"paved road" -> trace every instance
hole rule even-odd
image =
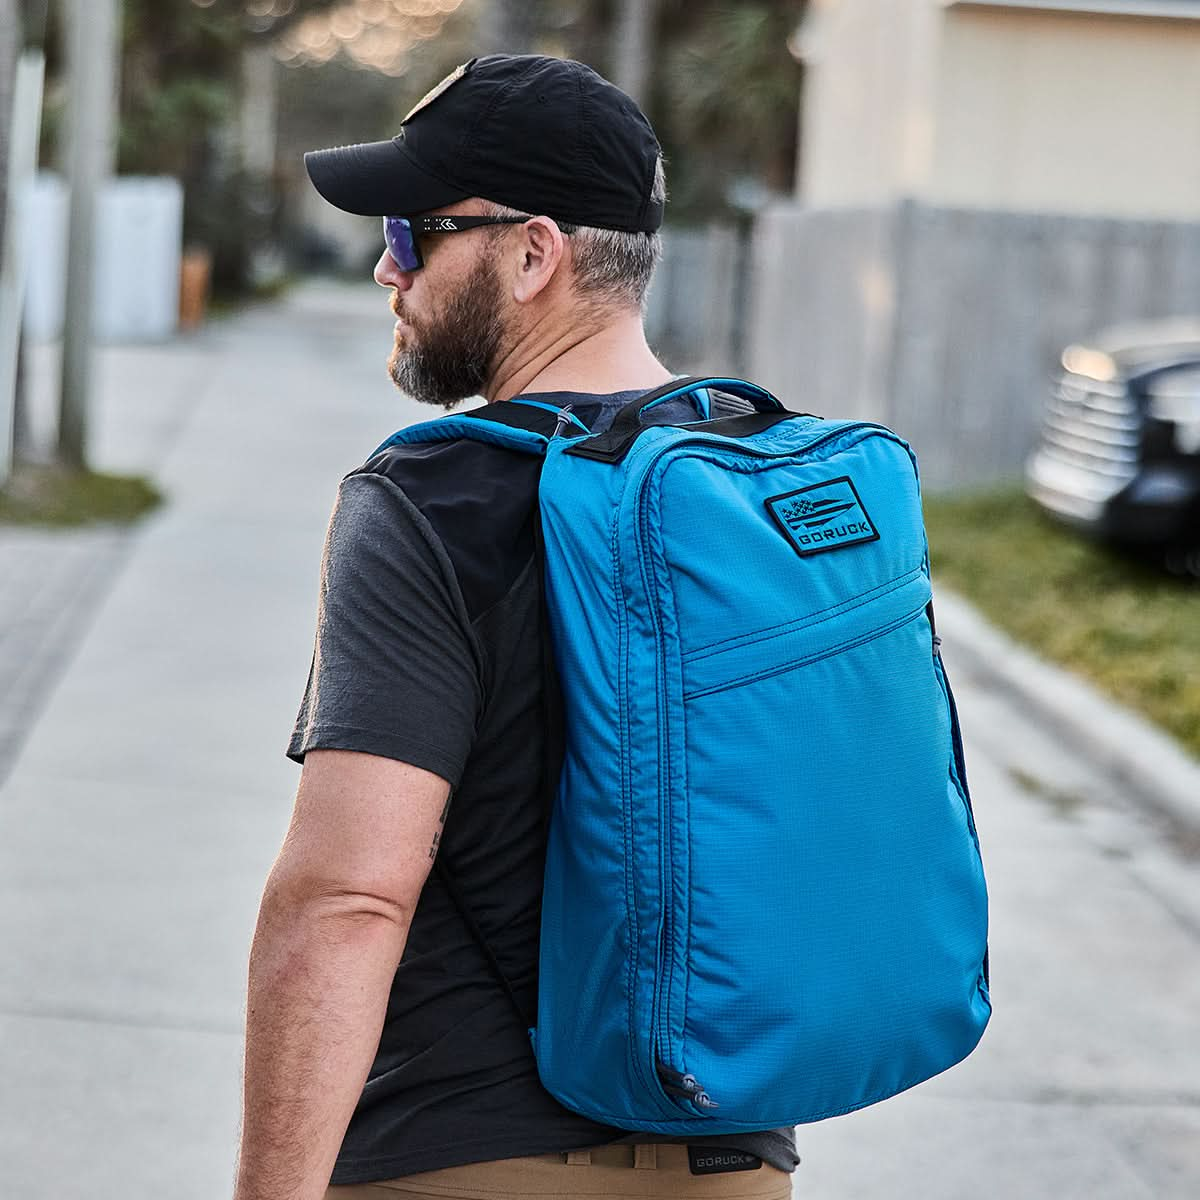
[[[393,394],[380,369],[392,321],[376,290],[317,286],[166,348],[104,352],[97,458],[105,466],[154,468],[171,503],[110,555],[111,570],[66,621],[36,714],[24,716],[23,742],[0,793],[0,1196],[17,1200],[121,1200],[132,1195],[211,1200],[229,1192],[236,1127],[245,958],[260,888],[285,826],[297,770],[281,754],[308,668],[320,542],[337,479],[394,427],[423,414]],[[958,1199],[984,1189],[999,1196],[1100,1200],[1200,1195],[1200,894],[1193,860],[1087,765],[1053,742],[1011,702],[988,694],[960,669],[956,678],[993,901],[992,972],[997,1011],[979,1052],[948,1075],[868,1111],[801,1130],[797,1197]],[[62,597],[41,603],[11,582],[12,539],[0,533],[0,629],[52,619]],[[0,646],[0,695],[22,669]]]

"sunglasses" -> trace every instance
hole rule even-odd
[[[414,271],[423,267],[424,262],[417,239],[420,235],[454,233],[491,225],[524,223],[532,218],[525,216],[428,216],[413,218],[385,216],[383,220],[385,243],[388,251],[399,269],[406,271]]]

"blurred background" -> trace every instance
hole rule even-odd
[[[1200,1],[1144,0],[0,0],[0,1197],[220,1194],[233,1169],[244,963],[260,888],[286,823],[296,773],[281,754],[308,669],[322,533],[338,480],[394,428],[427,415],[386,379],[392,317],[369,272],[381,249],[378,221],[334,211],[307,184],[304,150],[392,136],[411,105],[460,62],[490,51],[543,53],[585,60],[639,100],[664,145],[669,194],[664,257],[645,314],[650,341],[675,371],[739,372],[774,390],[791,409],[884,422],[913,443],[921,463],[941,633],[958,687],[993,907],[994,1024],[969,1062],[910,1096],[801,1132],[796,1195],[957,1197],[980,1186],[1025,1197],[1192,1197],[1200,1192],[1200,192]]]

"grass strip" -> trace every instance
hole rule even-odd
[[[925,506],[934,584],[948,584],[967,598],[993,623],[1049,659],[1086,677],[1123,705],[1139,711],[1179,740],[1191,753],[1200,757],[1200,586],[1050,522],[1017,488],[963,496],[926,498]]]
[[[103,523],[132,523],[152,511],[163,501],[155,486],[145,478],[66,469],[58,466],[19,465],[0,492],[0,524],[66,527]]]

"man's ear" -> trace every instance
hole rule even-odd
[[[519,303],[529,302],[543,291],[562,267],[567,251],[565,237],[553,219],[537,215],[520,227],[514,240],[520,251],[513,283],[513,297]]]

